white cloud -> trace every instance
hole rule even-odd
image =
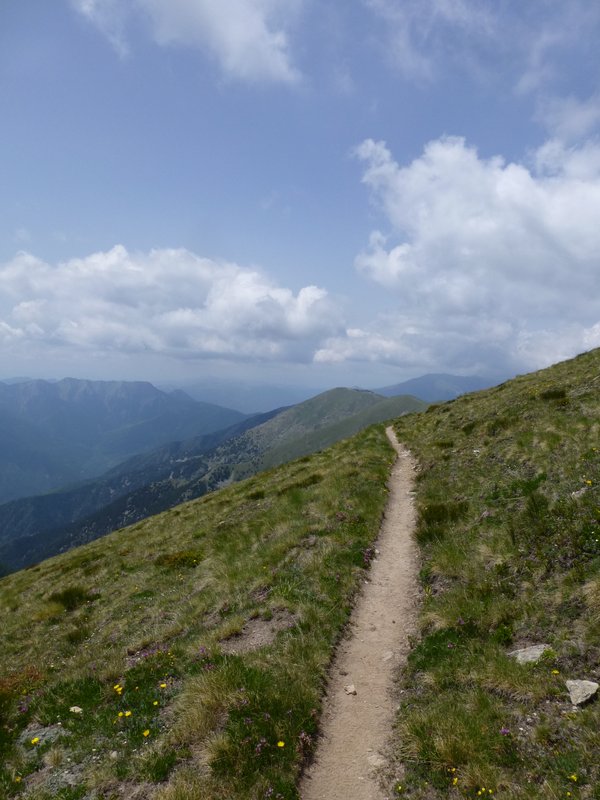
[[[276,285],[258,270],[244,269],[235,264],[201,258],[186,250],[160,250],[132,254],[120,245],[110,250],[52,266],[23,251],[0,268],[0,337],[5,357],[21,352],[42,354],[60,350],[101,356],[119,352],[132,354],[151,353],[184,359],[197,358],[223,358],[235,360],[309,361],[322,340],[340,330],[340,321],[324,289],[307,285],[297,293]]]
[[[473,67],[471,53],[479,47],[481,42],[496,36],[497,20],[493,7],[474,0],[383,0],[364,0],[365,4],[385,25],[383,46],[388,58],[406,77],[430,80],[436,76],[443,62],[448,61],[468,63]]]
[[[579,149],[550,144],[538,154],[537,170],[496,157],[484,160],[460,138],[444,138],[428,143],[421,157],[404,167],[397,163],[384,143],[367,140],[356,151],[365,166],[363,180],[390,227],[389,237],[374,231],[367,249],[356,258],[356,269],[396,293],[396,314],[359,336],[332,337],[317,355],[320,360],[385,358],[401,364],[414,347],[422,364],[451,364],[467,369],[475,360],[503,359],[504,366],[531,367],[550,362],[557,351],[580,352],[598,340],[600,261],[600,145],[589,144]],[[561,346],[548,346],[552,336]]]
[[[267,81],[291,83],[300,80],[300,73],[292,63],[287,29],[303,0],[179,0],[72,0],[74,7],[102,30],[121,53],[127,48],[124,34],[128,20],[135,15],[148,20],[153,38],[160,46],[185,46],[198,48],[209,53],[216,59],[225,75],[232,78],[247,81]]]
[[[129,51],[125,34],[126,24],[132,9],[131,0],[70,0],[72,6],[98,28],[109,40],[111,44],[122,57],[127,55]]]
[[[505,346],[514,332],[510,324],[484,318],[476,319],[465,316],[453,319],[450,325],[443,319],[437,327],[428,320],[400,310],[398,312],[381,315],[366,328],[347,330],[344,335],[329,337],[315,355],[315,362],[320,363],[338,364],[344,362],[354,362],[386,364],[408,370],[413,374],[443,370],[489,374],[503,374],[506,369],[510,370],[514,363],[507,363]]]
[[[600,128],[600,94],[597,93],[583,100],[571,95],[566,97],[548,97],[540,102],[537,117],[547,128],[554,137],[564,142],[581,141]]]
[[[597,39],[600,32],[600,7],[595,3],[590,3],[585,0],[570,0],[569,4],[554,0],[548,0],[543,4],[542,15],[537,4],[522,4],[517,15],[504,28],[510,44],[509,49],[517,57],[521,72],[515,87],[518,93],[545,92],[552,84],[564,85],[564,80],[574,76],[576,86],[582,83],[582,70],[595,81],[590,69],[596,62]]]
[[[380,25],[379,46],[384,55],[407,79],[428,80],[444,79],[451,70],[458,70],[467,81],[477,79],[486,83],[499,82],[511,87],[519,94],[563,93],[571,81],[578,87],[588,79],[593,86],[597,81],[597,41],[600,34],[600,6],[587,0],[547,0],[537,3],[498,3],[493,0],[362,0]]]

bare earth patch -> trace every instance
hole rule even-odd
[[[383,800],[387,796],[380,786],[378,774],[387,762],[385,753],[394,718],[394,677],[406,658],[409,646],[409,634],[415,631],[418,592],[416,547],[412,537],[415,521],[414,503],[412,498],[414,463],[409,452],[399,445],[392,429],[386,431],[398,455],[389,480],[390,495],[377,544],[378,556],[372,563],[370,578],[359,597],[351,618],[349,638],[341,644],[331,669],[322,722],[322,736],[315,760],[301,782],[300,793],[303,800]]]
[[[283,609],[274,612],[272,618],[268,620],[258,617],[247,621],[239,633],[220,641],[220,648],[223,653],[234,654],[240,654],[249,652],[259,649],[272,643],[279,632],[293,626],[296,622],[296,618],[288,611]]]

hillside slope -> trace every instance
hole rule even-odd
[[[346,389],[334,389],[291,408],[251,418],[225,431],[164,447],[154,452],[133,458],[96,481],[61,492],[17,501],[0,507],[0,562],[7,569],[20,568],[95,538],[234,481],[328,446],[373,424],[425,406],[422,402],[410,397],[386,399],[372,393]]]
[[[300,766],[313,749],[323,681],[333,646],[349,614],[351,599],[374,553],[372,545],[387,496],[385,484],[393,454],[381,425],[323,451],[194,501],[0,581],[0,609],[4,620],[0,637],[0,795],[64,799],[139,798],[143,800],[297,798],[296,782]]]
[[[475,376],[465,376],[441,373],[428,374],[393,385],[374,390],[385,397],[400,395],[413,395],[427,402],[436,402],[454,399],[463,394],[487,388],[498,383],[498,379]]]
[[[226,429],[184,441],[170,443],[152,452],[135,456],[118,465],[97,479],[87,481],[47,494],[24,498],[0,505],[0,568],[13,571],[90,540],[98,536],[176,504],[178,495],[170,498],[177,490],[172,480],[174,465],[184,465],[191,471],[205,464],[203,456],[228,438],[238,436],[254,424],[261,424],[278,411],[251,418]],[[86,535],[86,524],[94,524],[94,535]],[[78,524],[82,520],[90,521],[84,525]]]
[[[395,427],[399,438],[409,445],[422,464],[417,486],[420,521],[417,537],[423,549],[423,587],[422,642],[413,650],[403,684],[403,699],[397,721],[398,784],[404,797],[432,800],[451,797],[544,798],[600,798],[600,698],[584,706],[571,705],[566,680],[600,680],[600,349],[550,368],[428,410],[425,414],[402,418]],[[544,657],[536,663],[520,664],[508,653],[535,644],[549,645]]]
[[[214,493],[0,581],[0,607],[4,622],[0,651],[0,789],[8,796],[97,800],[127,796],[160,800],[298,799],[297,773],[313,749],[325,670],[358,581],[364,579],[386,494],[384,484],[392,455],[379,426],[324,451]],[[565,682],[574,678],[600,682],[600,350],[553,367],[397,420],[396,431],[420,461],[417,498],[420,514],[417,536],[422,552],[423,607],[420,632],[399,685],[400,710],[394,731],[396,759],[387,772],[389,796],[426,800],[479,797],[593,800],[599,799],[600,702],[572,706]],[[549,648],[537,663],[520,664],[509,653],[535,643]]]

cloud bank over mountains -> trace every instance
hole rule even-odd
[[[165,249],[142,253],[130,253],[120,244],[109,251],[52,265],[23,252],[0,268],[0,341],[4,351],[50,354],[65,348],[75,353],[148,353],[185,359],[198,358],[310,361],[318,341],[340,329],[339,319],[325,290],[312,285],[301,288],[297,293],[275,284],[260,271],[203,258],[183,249]]]
[[[7,188],[0,205],[0,334],[5,376],[47,365],[57,374],[79,358],[78,375],[97,364],[105,376],[116,362],[121,372],[147,375],[240,370],[295,376],[377,385],[429,371],[508,373],[536,368],[600,344],[600,105],[599,80],[600,5],[583,0],[522,3],[491,0],[324,0],[63,0],[32,17],[23,4],[10,5],[0,66],[11,79],[0,84],[0,97],[7,111],[1,168]]]
[[[507,162],[498,156],[484,159],[460,137],[445,137],[429,143],[421,156],[404,167],[397,163],[385,143],[366,139],[355,152],[364,165],[363,182],[388,225],[386,233],[374,230],[368,248],[356,256],[356,270],[395,294],[396,312],[377,319],[370,330],[350,329],[344,337],[331,339],[317,355],[318,360],[368,359],[436,365],[448,358],[451,364],[468,366],[479,349],[479,360],[501,361],[503,368],[537,367],[600,344],[600,318],[597,293],[600,264],[600,146],[592,143],[569,149],[557,140],[549,141],[532,156],[532,166]]]

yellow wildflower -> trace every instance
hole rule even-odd
[[[280,748],[283,748],[285,746],[285,742],[280,740],[280,741],[277,742],[277,746]]]
[[[128,717],[132,715],[132,712],[130,710],[126,710],[128,711],[125,711],[125,717]]]
[[[147,729],[143,731],[143,735],[144,737],[148,737],[150,733],[151,732]]]

